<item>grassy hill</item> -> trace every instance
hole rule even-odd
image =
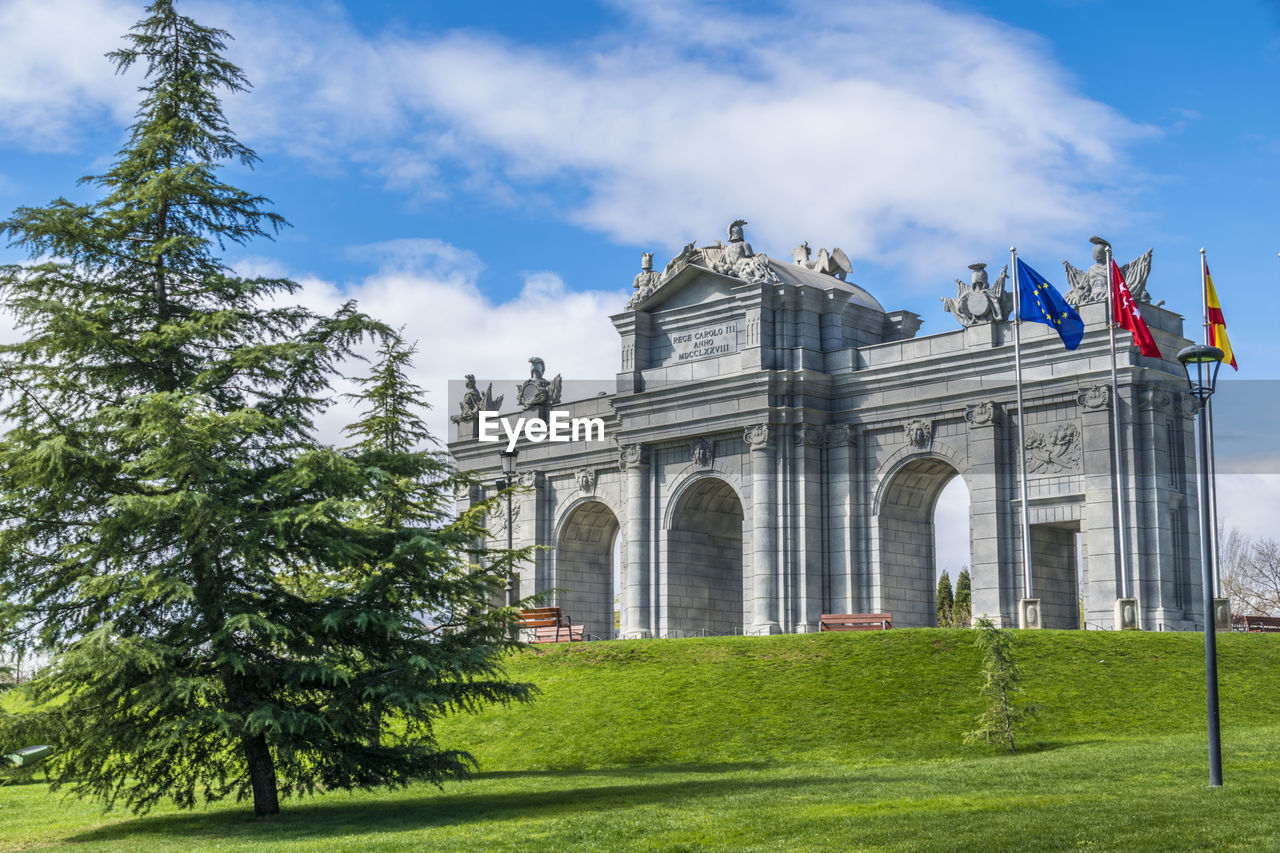
[[[533,705],[447,720],[438,728],[442,741],[468,745],[484,770],[577,769],[665,764],[801,761],[878,762],[974,755],[960,740],[982,707],[978,694],[980,659],[971,631],[910,629],[894,631],[581,644],[534,648],[511,660],[511,676],[538,685],[542,693]],[[1017,659],[1024,673],[1025,701],[1041,706],[1040,718],[1028,727],[1024,742],[1031,750],[1095,740],[1201,732],[1205,725],[1203,640],[1201,635],[1062,631],[1018,632]],[[1218,638],[1223,731],[1280,723],[1280,635],[1235,635]]]
[[[823,635],[597,643],[530,649],[511,658],[509,674],[542,690],[535,703],[440,721],[441,743],[472,750],[482,765],[476,779],[444,787],[334,795],[286,804],[286,814],[267,823],[247,820],[244,805],[220,804],[191,814],[162,810],[139,819],[52,797],[39,785],[0,787],[0,849],[137,850],[367,851],[372,850],[899,850],[1280,850],[1280,634],[1220,637],[1225,788],[1208,790],[1204,726],[1203,643],[1200,635],[1090,632],[1018,632],[1018,652],[1028,700],[1043,709],[1019,742],[1019,754],[961,743],[978,710],[979,657],[970,631],[921,630]]]

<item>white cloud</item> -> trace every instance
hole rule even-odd
[[[617,4],[632,19],[586,43],[520,46],[476,30],[423,34],[390,29],[368,35],[337,3],[184,2],[183,11],[235,34],[230,51],[257,86],[255,93],[227,99],[232,124],[254,147],[305,157],[326,170],[358,168],[413,196],[438,199],[451,193],[486,194],[499,203],[542,204],[555,196],[554,214],[625,243],[677,247],[690,239],[708,240],[736,215],[749,219],[756,248],[783,255],[801,240],[843,247],[855,258],[938,273],[992,243],[1048,250],[1102,218],[1124,218],[1107,188],[1124,167],[1124,185],[1133,186],[1135,170],[1123,161],[1126,145],[1149,131],[1082,93],[1056,64],[1047,41],[978,14],[916,0],[835,5],[797,0],[775,12],[739,12],[699,3]],[[34,146],[57,140],[92,108],[126,115],[138,77],[113,78],[101,58],[138,13],[134,7],[110,0],[76,0],[73,15],[61,4],[16,0],[0,8],[7,49],[0,54],[0,124]]]
[[[1082,232],[1104,215],[1122,214],[1101,190],[1123,167],[1125,144],[1150,131],[1078,92],[1040,37],[974,14],[920,2],[825,5],[799,2],[777,14],[733,14],[689,2],[647,6],[625,28],[584,46],[525,47],[473,32],[424,37],[361,34],[335,6],[314,13],[293,7],[217,6],[209,12],[242,36],[236,55],[260,86],[252,98],[236,99],[236,118],[259,142],[321,159],[363,162],[396,188],[438,196],[462,188],[519,200],[564,180],[586,193],[581,202],[558,214],[625,243],[656,243],[670,248],[718,234],[729,217],[749,218],[756,244],[780,253],[805,238],[815,245],[840,245],[857,258],[934,269],[995,241],[1051,249],[1064,232]]]
[[[475,284],[484,264],[472,253],[435,240],[396,240],[358,248],[357,255],[378,260],[376,272],[358,281],[341,284],[307,275],[296,277],[302,288],[295,300],[317,311],[331,311],[348,299],[356,299],[361,310],[394,326],[403,325],[406,339],[420,342],[414,380],[426,390],[433,409],[428,420],[433,433],[444,441],[449,413],[448,384],[471,372],[485,380],[519,379],[527,375],[529,356],[538,355],[546,361],[551,374],[562,373],[570,380],[611,378],[618,371],[619,343],[608,316],[618,310],[627,294],[607,291],[570,291],[558,276],[549,272],[529,272],[518,296],[498,303],[485,296]],[[344,400],[332,408],[318,423],[324,440],[341,443],[341,427],[355,419],[353,408]],[[250,257],[234,264],[240,275],[281,275],[285,271],[272,262]],[[347,373],[360,376],[364,365],[350,364]],[[513,401],[513,390],[495,385],[495,394],[505,393]],[[351,390],[345,382],[339,390]]]
[[[121,36],[140,17],[138,4],[113,0],[7,0],[0,4],[0,138],[36,150],[72,148],[81,122],[105,112],[118,122],[127,121],[136,107],[137,79],[114,76],[103,54],[124,46]]]

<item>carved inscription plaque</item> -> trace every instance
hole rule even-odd
[[[726,322],[670,333],[670,338],[673,349],[671,359],[676,363],[691,361],[732,353],[738,351],[738,324],[734,322]]]

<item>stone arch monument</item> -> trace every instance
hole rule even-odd
[[[531,377],[496,399],[470,377],[448,446],[461,469],[477,473],[480,484],[458,498],[464,506],[494,493],[502,444],[478,441],[478,417],[512,399],[502,416],[546,417],[552,410],[605,422],[605,439],[560,442],[518,441],[521,494],[515,498],[514,541],[543,546],[518,578],[520,596],[544,592],[596,637],[815,631],[822,613],[892,611],[896,626],[929,625],[935,621],[932,510],[945,483],[959,475],[970,494],[970,542],[953,544],[968,551],[975,614],[989,614],[1001,625],[1018,625],[1020,599],[1038,599],[1043,627],[1081,627],[1117,627],[1117,618],[1151,631],[1202,626],[1192,427],[1195,404],[1173,355],[1185,344],[1180,316],[1148,301],[1149,252],[1125,268],[1165,360],[1147,358],[1125,344],[1118,354],[1118,398],[1112,397],[1105,293],[1092,285],[1096,270],[1066,266],[1069,294],[1087,325],[1081,347],[1068,352],[1047,325],[1022,326],[1025,417],[1018,418],[1013,356],[1012,293],[1003,270],[992,284],[983,263],[942,303],[961,328],[921,337],[919,315],[885,308],[866,290],[845,278],[852,269],[844,252],[821,250],[815,263],[806,243],[786,263],[752,251],[739,220],[729,227],[729,244],[688,245],[658,273],[648,252],[626,308],[611,318],[621,339],[614,392],[565,401],[560,377],[548,381],[536,357]],[[1025,588],[1021,528],[1024,505],[1031,524],[1031,590]],[[1028,494],[1020,493],[1018,442],[1027,450]],[[1120,541],[1127,542],[1128,578],[1121,578]],[[491,529],[505,545],[505,510]],[[1119,405],[1120,435],[1112,427],[1112,405]],[[613,608],[620,608],[620,631],[613,631]],[[1124,476],[1116,477],[1116,440]]]

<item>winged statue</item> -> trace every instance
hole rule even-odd
[[[500,395],[495,398],[492,393],[492,382],[483,394],[479,391],[474,374],[465,374],[465,390],[460,406],[460,414],[451,416],[451,420],[456,423],[476,418],[481,411],[491,411],[496,412],[500,410],[505,395]]]
[[[995,283],[990,284],[985,263],[970,264],[971,282],[967,284],[956,278],[957,297],[941,297],[944,310],[950,313],[965,327],[978,324],[1004,320],[1011,310],[1011,295],[1006,293],[1007,265],[1003,267]]]
[[[1086,270],[1081,270],[1064,260],[1063,262],[1070,290],[1064,297],[1067,302],[1074,306],[1107,301],[1110,281],[1106,265],[1106,255],[1110,245],[1108,241],[1095,235],[1089,239],[1093,246],[1092,255],[1095,263]],[[1136,302],[1151,302],[1150,296],[1146,288],[1146,281],[1151,269],[1153,249],[1149,250],[1141,256],[1120,267],[1121,273]]]

